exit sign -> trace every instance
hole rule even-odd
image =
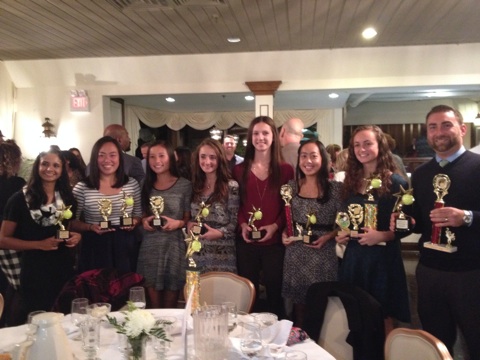
[[[77,112],[81,111],[84,112],[88,112],[90,111],[89,106],[89,101],[88,96],[71,96],[70,99],[70,111],[73,112]]]

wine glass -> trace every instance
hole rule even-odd
[[[236,303],[232,302],[223,302],[221,306],[223,307],[228,314],[228,331],[230,332],[234,330],[237,325],[237,308]]]
[[[143,287],[139,286],[138,286],[130,288],[129,296],[129,300],[138,308],[141,309],[145,309],[146,305],[145,295],[145,291]]]
[[[107,303],[100,302],[98,303],[94,303],[87,306],[87,314],[95,319],[99,320],[110,313],[111,309],[111,304]]]
[[[33,324],[32,321],[33,317],[36,315],[47,312],[43,310],[36,310],[38,311],[33,311],[28,314],[27,321],[27,340],[33,340],[37,329],[37,325]]]
[[[240,348],[243,354],[249,358],[253,358],[261,354],[263,348],[262,343],[261,331],[260,326],[257,322],[249,322],[247,323],[243,323],[242,329],[242,333],[240,339]]]
[[[158,325],[159,325],[164,329],[166,337],[170,340],[172,340],[172,334],[177,318],[173,316],[159,316],[161,317],[156,317],[156,321]],[[167,341],[154,337],[153,338],[153,346],[154,350],[157,355],[157,360],[161,360],[165,359],[168,352],[170,348],[172,341]]]
[[[277,331],[275,324],[276,324],[278,320],[278,316],[276,314],[265,312],[262,313],[254,314],[255,321],[260,324],[260,326],[262,333],[262,340],[264,345],[268,345],[275,338]]]
[[[86,321],[88,317],[87,313],[87,309],[89,302],[90,301],[86,298],[77,298],[73,300],[72,299],[71,308],[71,315],[72,323],[76,326],[80,328],[81,324]],[[81,336],[78,336],[73,339],[76,340],[81,340]]]

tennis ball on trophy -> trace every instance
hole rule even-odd
[[[414,200],[414,197],[410,194],[404,194],[401,199],[402,203],[405,205],[409,205],[413,204]]]
[[[309,215],[309,221],[311,225],[316,224],[317,220],[316,216],[314,214],[310,214],[312,215]]]
[[[371,184],[372,188],[377,189],[381,187],[382,183],[382,181],[380,179],[376,178],[371,180]]]
[[[204,218],[208,217],[209,213],[209,209],[205,207],[205,208],[202,209],[201,214],[203,218]]]
[[[71,218],[72,218],[73,213],[72,212],[70,209],[68,209],[64,211],[63,214],[63,218],[67,220]]]
[[[128,206],[133,206],[134,202],[134,201],[133,197],[127,197],[125,200],[125,204]]]
[[[191,249],[196,252],[200,251],[202,246],[200,241],[196,240],[194,240],[191,245]]]
[[[256,210],[254,213],[254,219],[258,221],[262,219],[263,215],[263,214],[260,210]]]

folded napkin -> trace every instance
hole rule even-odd
[[[288,320],[280,320],[274,324],[262,330],[262,337],[269,338],[273,339],[269,342],[278,345],[286,345],[289,338],[293,323]]]

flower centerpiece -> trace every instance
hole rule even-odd
[[[114,317],[107,316],[109,323],[114,326],[117,331],[117,333],[125,335],[131,348],[130,358],[133,360],[140,360],[145,359],[145,345],[147,340],[152,336],[165,341],[171,341],[167,336],[163,327],[162,324],[169,324],[161,321],[156,321],[152,314],[146,310],[137,308],[132,302],[128,301],[127,304],[127,310],[122,312],[125,316],[125,320],[121,323]]]

